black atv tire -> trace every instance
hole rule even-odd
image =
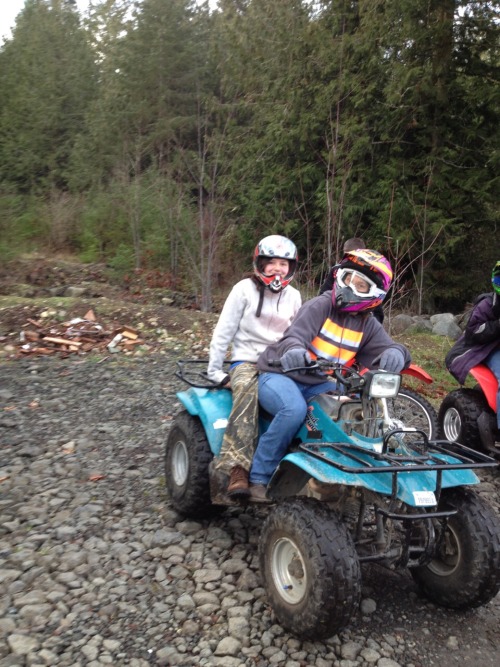
[[[317,500],[309,498],[295,498],[284,501],[273,508],[265,521],[259,541],[260,568],[270,603],[280,624],[297,637],[315,640],[329,637],[347,625],[359,606],[361,589],[361,574],[360,565],[352,539],[347,529],[338,516]]]
[[[166,487],[170,497],[172,506],[181,514],[194,518],[200,518],[209,516],[217,511],[215,506],[211,504],[209,477],[209,465],[213,457],[204,429],[199,418],[191,415],[185,411],[178,414],[171,426],[165,449],[165,473]]]
[[[405,387],[401,387],[399,394],[393,399],[388,399],[387,403],[390,416],[402,421],[405,427],[413,427],[419,429],[425,433],[429,440],[435,440],[438,435],[438,419],[436,411],[432,405],[423,397],[415,391]]]
[[[438,415],[439,429],[439,437],[446,440],[458,442],[468,447],[479,451],[483,449],[477,421],[482,412],[489,410],[486,400],[482,393],[474,389],[462,388],[451,392],[444,399],[440,407]]]
[[[465,609],[477,607],[485,604],[498,594],[500,587],[500,521],[490,506],[472,490],[463,488],[454,488],[443,491],[439,505],[439,511],[456,509],[457,513],[449,518],[444,538],[433,560],[426,565],[411,570],[411,574],[425,595],[436,604],[453,609]]]

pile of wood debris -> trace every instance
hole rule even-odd
[[[21,332],[18,350],[20,355],[51,355],[57,353],[63,357],[73,354],[82,354],[92,351],[103,353],[129,352],[134,350],[137,346],[144,344],[144,340],[140,338],[137,330],[129,326],[120,326],[108,331],[97,322],[94,311],[90,310],[81,318],[76,318],[56,325],[52,324],[48,326],[41,320],[28,319]]]

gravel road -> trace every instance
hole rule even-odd
[[[485,667],[498,664],[500,647],[500,596],[481,609],[458,613],[440,609],[418,595],[411,577],[372,566],[363,568],[363,599],[358,613],[348,629],[324,642],[302,642],[286,633],[274,620],[259,579],[257,543],[265,508],[230,509],[211,521],[185,521],[168,505],[163,478],[163,444],[172,419],[179,407],[174,394],[180,387],[173,374],[174,362],[166,356],[153,354],[144,358],[72,359],[36,358],[0,363],[0,667],[18,665],[75,667],[177,665],[216,667],[308,667],[438,667]],[[500,472],[484,473],[480,491],[499,509]]]

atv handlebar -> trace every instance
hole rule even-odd
[[[296,367],[287,370],[283,370],[284,374],[302,371],[306,371],[306,373],[317,373],[318,371],[323,374],[328,371],[328,376],[332,375],[340,384],[346,387],[348,391],[359,391],[365,383],[363,376],[357,369],[352,367],[343,365],[338,362],[324,359],[315,359],[309,364],[304,366]],[[269,366],[274,367],[283,367],[279,359],[269,361]]]

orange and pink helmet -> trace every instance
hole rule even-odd
[[[393,278],[393,273],[390,263],[381,253],[368,249],[360,249],[346,253],[339,265],[336,272],[332,294],[333,303],[341,312],[358,312],[370,310],[381,304],[389,289]],[[367,282],[369,287],[368,291],[359,291],[351,279],[354,274],[358,274],[363,280]]]

